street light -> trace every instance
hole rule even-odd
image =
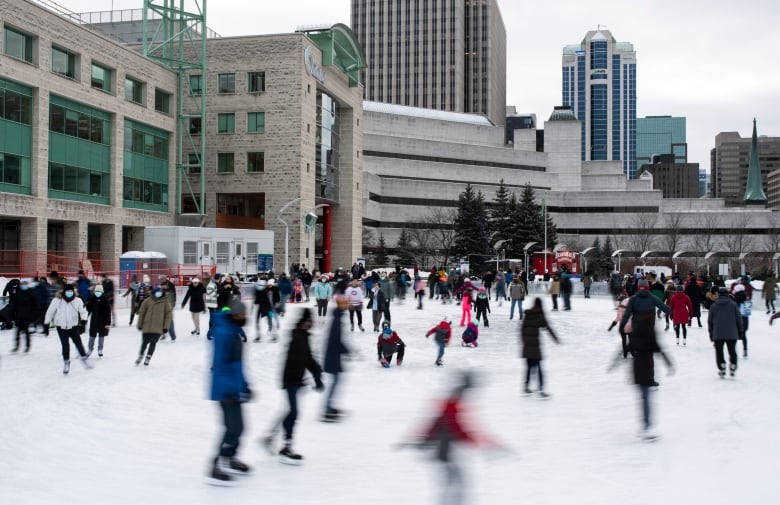
[[[310,210],[304,215],[305,231],[307,235],[307,241],[308,249],[307,260],[309,263],[309,267],[310,271],[313,271],[314,265],[314,261],[316,261],[316,255],[314,251],[315,247],[313,238],[318,216],[315,211],[320,208],[328,207],[330,204],[318,204]]]
[[[288,223],[283,220],[281,216],[286,209],[291,205],[303,199],[303,197],[298,197],[288,202],[279,209],[278,214],[278,220],[284,225],[285,229],[285,268],[284,273],[289,275],[289,259],[288,255],[289,241],[289,228]]]
[[[530,242],[525,245],[523,249],[524,251],[524,256],[525,270],[527,276],[529,271],[528,264],[528,252],[530,248],[539,244],[536,242]]]

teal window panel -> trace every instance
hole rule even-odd
[[[0,151],[21,156],[31,157],[32,149],[32,130],[31,126],[2,120],[0,120]]]

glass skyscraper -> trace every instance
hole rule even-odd
[[[628,178],[636,178],[637,162],[636,156],[637,144],[636,93],[636,54],[631,43],[617,42],[608,30],[589,31],[581,43],[564,47],[562,61],[562,104],[571,106],[582,127],[581,140],[583,160],[621,160],[624,172]]]
[[[637,119],[637,143],[636,154],[637,166],[640,167],[644,164],[652,162],[652,155],[674,155],[674,163],[687,163],[686,122],[686,117],[658,116],[649,116]]]

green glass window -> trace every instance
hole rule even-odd
[[[20,185],[22,182],[22,158],[18,156],[8,154],[0,153],[0,182],[10,184]]]
[[[97,115],[92,115],[83,111],[73,110],[52,102],[50,106],[50,119],[49,123],[50,131],[81,139],[106,145],[110,145],[110,121]]]
[[[134,79],[127,77],[125,80],[125,96],[126,100],[136,103],[141,104],[143,103],[143,83]]]
[[[91,86],[96,89],[102,90],[110,93],[112,84],[111,79],[112,70],[93,63],[91,70]]]
[[[165,212],[168,211],[168,183],[170,170],[168,153],[170,133],[166,131],[135,121],[124,119],[125,126],[123,172],[123,207]]]
[[[189,79],[190,95],[202,95],[202,76],[198,74],[199,75],[190,75]]]
[[[6,55],[34,64],[34,37],[30,35],[5,27],[4,30],[4,51]]]
[[[161,112],[168,114],[170,113],[170,106],[171,94],[161,90],[155,87],[155,110]]]
[[[264,172],[264,152],[247,152],[247,173],[257,173]]]
[[[231,133],[235,133],[235,113],[219,113],[218,116],[218,133],[224,134]]]
[[[230,73],[228,74],[219,74],[218,79],[218,93],[223,94],[235,94],[235,73]]]
[[[31,125],[32,123],[32,100],[30,96],[26,96],[11,90],[0,88],[0,118],[10,121]]]
[[[52,47],[52,54],[51,58],[52,72],[74,79],[76,76],[76,56],[72,53],[56,47]]]
[[[86,168],[74,166],[59,163],[49,162],[49,189],[55,191],[70,193],[75,193],[92,197],[102,198],[104,203],[108,203],[109,195],[110,174]]]
[[[253,133],[263,133],[265,126],[265,112],[248,112],[247,115],[247,131]]]
[[[187,163],[188,173],[193,174],[201,174],[201,166],[198,153],[189,153],[188,156]]]
[[[160,206],[167,206],[168,200],[168,184],[142,180],[129,177],[123,177],[123,199],[128,202],[132,202]]]
[[[256,72],[248,72],[248,93],[259,93],[265,91],[265,72],[260,71]]]
[[[234,153],[217,153],[217,173],[234,173]]]

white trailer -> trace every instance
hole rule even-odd
[[[180,264],[185,271],[188,266],[199,268],[215,266],[217,272],[226,273],[256,274],[258,270],[258,258],[264,270],[268,270],[268,264],[273,265],[274,239],[274,232],[266,230],[215,228],[172,226],[161,226],[159,227],[146,227],[144,231],[144,246],[146,250],[158,251],[166,255],[169,263]]]

